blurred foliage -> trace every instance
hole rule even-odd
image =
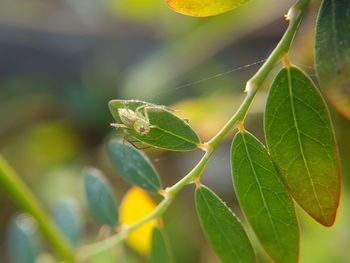
[[[90,243],[110,235],[110,230],[100,229],[88,215],[83,203],[83,183],[81,172],[83,166],[90,165],[100,167],[110,180],[118,202],[127,190],[128,184],[117,176],[106,154],[106,138],[116,135],[109,125],[113,120],[106,103],[111,99],[139,99],[166,105],[174,104],[178,115],[189,120],[202,139],[206,140],[216,133],[241,102],[245,81],[259,68],[257,64],[239,68],[264,59],[277,42],[286,26],[283,16],[294,1],[252,0],[244,7],[217,17],[200,19],[182,16],[170,10],[164,1],[146,0],[107,0],[103,1],[85,0],[0,0],[0,151],[9,161],[47,207],[53,207],[57,201],[66,196],[76,200],[82,211],[82,222],[86,221],[84,243]],[[342,199],[336,224],[331,228],[323,228],[310,220],[301,211],[302,243],[301,262],[316,263],[343,263],[350,261],[346,246],[350,243],[349,210],[350,133],[350,122],[333,112],[342,161],[343,177]],[[193,189],[189,186],[174,203],[164,217],[164,225],[174,254],[175,262],[218,262],[201,233],[193,202]],[[150,158],[158,169],[165,186],[174,183],[193,167],[200,153],[170,153],[159,151],[149,151]],[[232,190],[227,184],[230,176],[227,145],[223,145],[206,170],[204,178],[238,215],[240,215]],[[305,20],[295,44],[292,57],[296,64],[313,74],[312,66],[311,35],[314,18],[311,13]],[[95,258],[93,262],[115,262],[116,257],[122,262],[145,262],[145,258],[122,246],[112,251]],[[10,217],[18,210],[0,189],[0,205],[2,209],[0,217],[1,248],[5,247],[4,242]],[[265,92],[260,92],[253,105],[254,114],[248,116],[247,125],[250,131],[257,135],[262,135],[262,110],[265,100]],[[53,259],[44,251],[39,261],[46,263]],[[0,249],[0,262],[9,262],[8,255]],[[263,252],[258,252],[262,262],[270,262]],[[313,1],[313,9],[317,9],[318,1]]]
[[[62,199],[58,201],[54,207],[53,212],[53,216],[55,223],[59,229],[71,245],[75,247],[79,245],[81,237],[82,227],[82,223],[80,217],[80,212],[78,207],[74,200],[66,198],[67,199]]]
[[[8,233],[8,243],[7,245],[9,249],[10,259],[17,263],[35,263],[37,257],[39,253],[39,249],[38,240],[36,234],[36,223],[30,215],[25,214],[21,214],[12,218],[9,228]]]

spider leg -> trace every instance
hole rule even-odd
[[[135,110],[135,112],[137,112],[147,107],[150,107],[150,105],[144,104],[145,105],[138,106]]]
[[[128,129],[129,127],[124,124],[115,123],[111,123],[110,126],[117,128],[123,128]]]
[[[158,105],[154,107],[157,108],[161,109],[166,110],[173,113],[176,112],[182,112],[182,110],[179,110],[173,109],[167,106],[162,105]]]
[[[189,125],[190,123],[189,119],[182,119],[185,123]]]
[[[140,147],[134,144],[131,144],[138,150],[143,150],[148,149],[153,147],[149,146]]]
[[[165,106],[161,106],[162,108],[169,111],[170,112],[183,112],[183,110],[173,109],[169,107]]]
[[[133,146],[137,149],[138,149],[134,143],[139,141],[135,140],[133,141],[128,138],[130,138],[128,133],[124,130],[122,131],[124,131],[123,144],[123,153],[124,157],[126,155],[125,150],[126,146],[125,148],[126,142],[127,142]]]
[[[142,109],[153,108],[166,110],[172,112],[180,112],[183,110],[176,110],[166,106],[162,105],[146,104],[144,105],[140,105],[142,106],[137,107],[135,111],[138,111]]]
[[[129,143],[134,147],[139,150],[142,150],[151,148],[151,146],[147,146],[141,147],[136,145],[135,143],[140,143],[140,141],[136,140],[132,141],[128,139],[125,140]]]
[[[144,115],[148,123],[149,123],[149,119],[148,115],[147,108],[144,108]]]
[[[136,145],[135,142],[132,142],[126,139],[123,139],[123,143],[125,146],[125,141],[126,141],[130,144],[135,148],[138,150],[143,150],[147,149],[152,148],[151,146],[147,146],[141,147]],[[125,151],[125,147],[123,147],[123,153],[124,157],[126,155]]]
[[[150,105],[144,104],[146,105],[142,105],[136,108],[135,112],[137,112],[137,113],[142,110],[143,110],[143,115],[142,115],[149,124],[149,118],[147,110],[149,108],[157,108],[157,106]]]
[[[148,115],[146,109],[148,107],[152,107],[146,104],[143,105],[139,106],[135,109],[135,113],[141,117],[139,118],[141,118],[145,119],[149,124],[149,120]],[[140,111],[143,110],[143,113]]]
[[[130,143],[137,143],[141,141],[138,140],[130,140],[129,138],[125,138],[126,141]]]
[[[123,155],[124,157],[126,155],[125,150],[125,142],[127,141],[126,137],[128,136],[126,134],[123,138],[123,145],[122,149]]]

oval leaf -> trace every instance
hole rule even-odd
[[[255,254],[248,238],[242,226],[238,220],[230,210],[217,195],[207,188],[203,186],[196,188],[195,199],[196,207],[199,219],[203,230],[208,241],[223,263],[245,263],[256,262]]]
[[[109,154],[112,161],[114,165],[122,177],[130,183],[134,185],[138,186],[150,192],[156,192],[160,190],[161,186],[158,175],[152,164],[146,156],[132,146],[125,142],[120,141],[116,140],[113,140],[108,143]]]
[[[114,198],[111,190],[106,180],[98,169],[92,168],[88,168],[83,172],[84,176],[85,190],[85,194],[89,211],[95,220],[101,223],[114,227],[118,224],[118,209]]]
[[[133,100],[113,100],[109,102],[109,107],[112,114],[117,123],[111,125],[116,126],[121,125],[120,128],[124,130],[127,136],[142,142],[148,145],[168,150],[179,151],[188,151],[196,149],[200,144],[199,138],[193,130],[186,122],[186,121],[179,118],[172,113],[165,107],[141,101]],[[120,114],[121,112],[125,114],[121,118]],[[141,127],[137,126],[141,123]]]
[[[17,263],[35,263],[37,257],[39,253],[39,247],[38,240],[36,234],[36,225],[32,217],[26,214],[22,214],[15,217],[11,220],[8,232],[8,237],[7,244],[10,258],[12,262]]]
[[[151,255],[150,262],[153,263],[167,263],[171,262],[170,257],[169,249],[162,231],[159,227],[154,227],[152,233],[152,240]]]
[[[120,220],[123,225],[128,225],[133,224],[137,222],[150,214],[154,210],[156,206],[154,202],[147,193],[140,188],[136,187],[132,187],[125,195],[122,201],[120,209]],[[150,251],[151,245],[152,230],[157,225],[157,221],[154,219],[143,224],[139,227],[128,234],[127,240],[127,244],[133,249],[143,255],[148,255]]]
[[[334,222],[339,201],[340,187],[339,166],[338,155],[328,110],[320,94],[309,77],[296,67],[288,67],[281,70],[274,80],[269,92],[265,113],[265,132],[267,144],[272,157],[276,164],[291,194],[304,210],[320,223],[326,226],[331,226]]]
[[[53,216],[55,223],[59,229],[66,238],[72,245],[77,246],[79,243],[81,235],[81,231],[82,227],[80,213],[76,203],[72,200],[68,199],[64,199],[59,201],[54,207],[53,212]]]
[[[315,44],[315,67],[318,80],[321,88],[325,93],[327,97],[331,100],[333,105],[337,109],[348,118],[350,118],[350,31],[350,0],[324,0],[322,3],[317,20]]]
[[[299,241],[299,231],[293,203],[284,186],[280,180],[266,149],[257,139],[247,132],[242,133],[237,133],[233,139],[231,151],[231,163],[233,179],[236,194],[242,209],[249,222],[265,249],[277,262],[294,263],[298,261]]]
[[[249,0],[167,0],[169,7],[176,11],[185,15],[199,17],[204,17],[211,16],[223,13],[237,8]]]

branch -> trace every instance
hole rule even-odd
[[[205,167],[218,145],[229,132],[236,126],[243,123],[249,109],[259,88],[277,62],[288,55],[291,45],[309,1],[310,0],[299,0],[296,4],[291,7],[285,18],[290,22],[288,27],[281,40],[262,66],[257,72],[247,83],[245,92],[248,94],[237,111],[220,131],[208,142],[204,144],[206,152],[197,165],[184,177],[174,185],[162,191],[164,198],[158,205],[152,213],[138,222],[128,226],[122,226],[121,231],[115,235],[104,240],[81,248],[78,255],[80,259],[85,259],[102,252],[115,246],[122,242],[126,238],[128,233],[145,223],[153,219],[161,216],[166,210],[172,202],[178,192],[183,189],[186,185],[198,180]]]
[[[74,254],[71,248],[68,244],[65,239],[58,230],[39,202],[33,194],[28,188],[22,181],[15,172],[0,154],[0,183],[8,193],[11,197],[14,202],[26,212],[32,215],[35,219],[37,223],[39,228],[48,241],[50,242],[53,248],[60,257],[68,263],[72,263],[76,262],[74,258]]]

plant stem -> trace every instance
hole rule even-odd
[[[192,181],[200,176],[205,167],[208,162],[214,151],[214,149],[209,149],[193,169],[185,176],[179,181],[171,187],[166,190],[168,194],[169,195],[173,197],[186,185],[192,182]]]
[[[127,232],[126,231],[122,231],[118,233],[118,234],[105,239],[99,242],[94,243],[83,247],[78,251],[77,257],[79,261],[85,262],[86,260],[87,259],[99,254],[120,244],[125,240],[127,236]]]
[[[50,218],[46,213],[36,198],[1,155],[0,156],[0,183],[8,193],[14,201],[19,206],[26,212],[32,215],[35,219],[37,223],[39,228],[43,234],[51,244],[53,248],[59,256],[63,260],[68,263],[72,263],[76,262],[74,258],[74,254],[71,248],[61,234],[57,229]]]
[[[215,148],[216,146],[238,122],[243,122],[257,91],[264,81],[274,66],[283,56],[287,55],[289,51],[296,32],[298,28],[309,0],[299,0],[295,5],[291,7],[286,18],[290,20],[289,26],[288,27],[282,38],[276,47],[264,63],[252,78],[247,81],[246,89],[247,95],[245,99],[238,110],[231,118],[224,127],[220,130],[216,136],[207,143],[211,148]]]
[[[221,130],[206,144],[212,149],[215,149],[217,146],[227,134],[231,131],[233,127],[241,121],[243,121],[252,103],[254,98],[257,91],[257,88],[250,92],[249,92],[239,108],[236,112]]]
[[[127,226],[119,233],[109,238],[91,245],[81,248],[80,254],[83,258],[87,258],[111,248],[124,240],[129,232],[137,228],[143,224],[162,215],[171,203],[178,192],[184,188],[188,184],[199,178],[205,167],[218,145],[229,132],[238,124],[243,122],[258,90],[261,85],[265,80],[267,76],[276,63],[280,61],[280,59],[288,54],[293,40],[300,23],[305,10],[310,0],[299,0],[296,4],[291,7],[287,16],[290,23],[284,35],[276,47],[265,62],[253,77],[247,82],[246,89],[247,95],[239,108],[236,112],[226,124],[206,145],[206,153],[192,170],[178,182],[165,190],[165,198],[158,205],[153,212],[133,225]]]
[[[291,7],[287,15],[286,14],[286,19],[290,21],[289,25],[285,33],[280,41],[276,47],[265,62],[252,78],[247,82],[248,92],[250,87],[256,89],[262,84],[273,67],[283,56],[287,55],[289,51],[296,32],[298,28],[306,8],[310,0],[299,0],[296,4]]]

